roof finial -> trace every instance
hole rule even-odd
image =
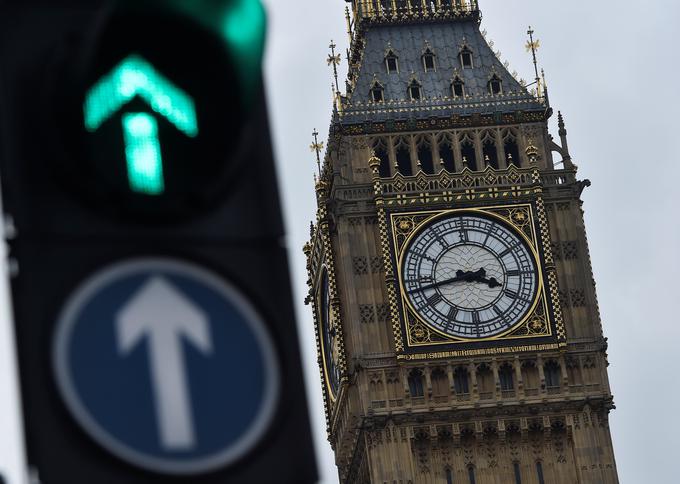
[[[321,168],[320,153],[324,146],[324,141],[319,142],[318,137],[319,133],[315,128],[312,134],[314,138],[314,142],[310,146],[310,150],[316,153],[317,164],[319,175],[321,175]]]
[[[537,55],[537,51],[540,47],[540,40],[534,40],[533,34],[535,33],[533,29],[529,25],[529,29],[527,33],[529,36],[529,40],[526,45],[527,52],[532,52],[534,68],[535,68],[535,83],[537,86],[537,93],[539,97],[542,95],[541,80],[538,69]]]
[[[335,84],[336,93],[340,92],[338,80],[338,74],[337,67],[341,62],[341,55],[335,53],[335,49],[337,46],[332,39],[329,48],[331,49],[331,53],[328,57],[327,62],[329,66],[333,65],[333,69]]]
[[[349,41],[351,45],[353,38],[352,24],[350,11],[348,6],[346,6],[345,9],[345,14],[347,25],[347,33],[349,37]]]

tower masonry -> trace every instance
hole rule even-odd
[[[310,290],[307,299],[313,310],[329,437],[342,483],[457,484],[610,484],[619,483],[607,416],[614,407],[607,374],[607,343],[602,330],[583,217],[581,195],[590,182],[579,180],[567,144],[567,133],[562,115],[558,114],[558,139],[548,132],[548,121],[553,115],[545,82],[537,67],[532,83],[519,80],[498,57],[480,27],[481,13],[475,0],[353,0],[348,4],[349,68],[345,93],[336,92],[331,125],[316,187],[318,210],[305,248]],[[530,28],[527,48],[535,55],[539,44]],[[328,61],[335,67],[338,59],[334,49]]]

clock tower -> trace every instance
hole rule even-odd
[[[479,26],[481,16],[476,0],[352,0],[346,11],[351,44],[346,94],[337,91],[327,147],[316,186],[318,212],[306,246],[310,291],[307,299],[313,310],[329,437],[342,483],[614,484],[619,483],[607,416],[614,407],[607,376],[607,343],[602,332],[580,197],[589,182],[580,180],[569,152],[564,119],[558,114],[558,140],[548,132],[548,120],[553,114],[545,82],[537,69],[532,83],[517,79],[493,50]],[[530,29],[528,47],[534,54],[538,45]],[[329,64],[340,61],[333,51]]]

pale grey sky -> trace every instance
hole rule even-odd
[[[571,152],[580,169],[579,177],[591,179],[594,185],[584,193],[586,221],[604,328],[610,343],[610,378],[618,409],[612,413],[611,423],[621,484],[674,484],[678,482],[673,463],[680,448],[673,439],[680,431],[680,423],[674,414],[680,402],[680,390],[673,377],[680,331],[676,296],[680,271],[680,225],[676,211],[680,204],[680,193],[673,184],[680,176],[676,150],[678,101],[676,32],[680,14],[680,1],[634,2],[630,0],[478,0],[484,15],[483,27],[512,68],[528,79],[532,76],[530,57],[524,50],[527,25],[532,24],[542,45],[539,56],[547,77],[552,105],[566,117]],[[270,31],[266,70],[272,126],[289,236],[289,245],[302,345],[323,484],[337,483],[336,471],[326,436],[310,309],[302,304],[306,288],[305,261],[301,250],[316,210],[313,188],[314,158],[309,149],[312,129],[317,128],[325,141],[330,115],[331,72],[325,61],[331,37],[343,53],[347,44],[343,0],[265,0],[270,13]],[[19,484],[20,454],[16,436],[15,396],[8,384],[8,325],[4,304],[0,316],[0,467],[12,478],[8,484]]]

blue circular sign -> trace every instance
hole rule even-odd
[[[138,259],[112,265],[86,280],[67,301],[58,320],[54,343],[53,361],[58,388],[72,416],[92,438],[111,453],[131,464],[159,473],[185,475],[204,473],[228,466],[247,454],[260,442],[271,424],[279,399],[280,376],[274,345],[264,322],[247,298],[236,287],[208,271],[189,263],[167,259]]]

